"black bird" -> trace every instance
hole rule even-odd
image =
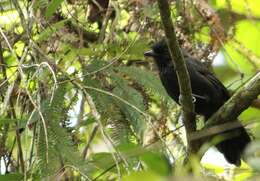
[[[195,113],[204,116],[205,121],[213,115],[230,97],[229,93],[223,84],[199,61],[189,56],[183,52],[190,78],[192,91],[192,95],[195,99]],[[169,95],[175,102],[179,103],[179,95],[180,97],[179,87],[174,65],[171,59],[168,47],[164,39],[152,46],[152,50],[145,52],[144,55],[148,57],[152,57],[154,59],[159,71],[159,75],[162,83],[164,87]],[[241,161],[241,157],[246,145],[250,142],[250,138],[245,129],[242,126],[226,132],[224,133],[227,134],[232,133],[232,136],[224,139],[224,140],[216,145],[217,149],[222,153],[223,153],[227,161],[240,167]]]

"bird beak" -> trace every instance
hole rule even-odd
[[[154,51],[152,50],[148,50],[150,51],[146,51],[144,54],[144,56],[149,57],[154,57],[156,55]]]

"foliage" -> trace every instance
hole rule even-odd
[[[158,9],[156,1],[136,0],[128,1],[124,0],[116,1],[101,0],[79,1],[71,0],[5,1],[0,2],[0,146],[0,180],[156,180],[214,180],[218,179],[241,180],[257,179],[259,172],[259,129],[260,113],[259,108],[248,108],[239,117],[243,123],[248,124],[248,130],[255,139],[245,152],[245,161],[240,168],[220,165],[212,158],[207,162],[200,163],[200,155],[191,155],[189,164],[183,164],[186,157],[186,142],[178,107],[169,97],[160,82],[155,66],[151,60],[147,60],[142,56],[152,43],[161,39],[163,35]],[[209,67],[213,67],[217,75],[231,91],[235,91],[255,74],[260,69],[259,50],[259,2],[251,0],[212,0],[208,1],[196,0],[196,4],[189,1],[171,1],[172,17],[175,23],[180,46],[193,56],[205,61]],[[201,150],[208,148],[206,143]],[[218,153],[214,152],[213,158]]]

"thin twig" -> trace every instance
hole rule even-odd
[[[100,43],[104,40],[106,31],[108,24],[110,18],[113,11],[112,0],[109,0],[108,7],[107,6],[105,17],[102,23],[102,25],[99,36],[98,41]]]
[[[232,121],[232,122],[225,123],[220,125],[213,126],[205,129],[200,130],[190,134],[191,136],[191,141],[200,139],[205,138],[209,139],[211,137],[217,134],[221,133],[237,128],[243,127],[243,126],[240,122],[236,121]]]
[[[95,124],[91,134],[87,143],[83,150],[82,157],[85,159],[89,148],[98,130],[98,126],[99,128],[98,124]]]
[[[62,170],[63,170],[68,167],[69,168],[71,168],[76,171],[80,173],[80,175],[81,175],[89,181],[93,181],[89,176],[84,173],[79,169],[76,167],[72,165],[65,165],[61,168],[60,169],[59,171],[58,169],[58,173]]]
[[[25,59],[26,56],[21,57],[24,58],[19,60],[19,59],[16,54],[14,50],[10,44],[6,36],[1,27],[0,28],[0,33],[4,39],[9,49],[15,58],[17,62],[18,66],[17,68],[22,80],[26,77],[21,67],[22,64]],[[47,128],[45,120],[41,111],[37,105],[34,101],[32,97],[28,88],[28,86],[26,86],[26,88],[25,89],[28,96],[35,109],[37,110],[40,116],[41,120],[42,121],[45,135],[46,147],[46,151],[47,149],[48,150],[48,143]],[[48,151],[46,152],[46,156],[48,162]],[[29,84],[25,84],[27,85]]]
[[[138,36],[135,36],[133,40],[134,41],[131,41],[127,47],[123,50],[121,54],[114,58],[107,64],[100,68],[96,70],[80,76],[74,78],[70,78],[69,80],[62,81],[57,84],[62,84],[67,82],[71,82],[73,80],[77,80],[87,76],[95,75],[96,74],[107,69],[117,62],[117,61],[121,59],[122,56],[126,54],[129,49],[136,43]],[[141,29],[141,26],[138,31],[138,33]]]
[[[111,143],[113,145],[111,140],[109,136],[108,136],[104,130],[106,128],[104,128],[100,118],[101,118],[101,117],[97,110],[96,109],[95,105],[90,95],[85,91],[84,92],[85,96],[87,101],[88,101],[88,103],[91,108],[92,114],[95,118],[100,128],[101,133],[104,139],[104,141],[108,147]],[[116,156],[113,152],[112,150],[111,154],[116,164],[117,172],[120,179],[121,177],[121,173],[119,165],[119,163]],[[108,139],[109,143],[107,141]]]
[[[152,122],[152,119],[150,115],[144,112],[134,105],[130,103],[124,99],[110,92],[104,90],[89,86],[83,85],[80,86],[83,88],[93,90],[99,92],[113,97],[117,99],[125,104],[129,106],[138,112],[142,115],[143,115],[145,119],[146,119],[148,123],[151,127],[155,133],[157,137],[161,140],[167,150],[171,153],[171,152],[167,145],[160,135],[157,130],[154,126]]]
[[[93,179],[93,181],[95,181],[108,172],[113,169],[116,165],[114,164],[112,165],[105,170]],[[185,125],[182,125],[178,127],[173,130],[170,131],[163,135],[162,134],[162,138],[163,138],[176,131],[183,127]],[[160,142],[160,138],[157,138],[157,139],[150,143],[144,146],[144,148],[147,148],[152,145],[158,142],[159,140]]]
[[[56,90],[58,86],[57,85],[57,79],[54,71],[51,66],[50,66],[48,62],[41,62],[40,64],[36,64],[26,65],[22,64],[24,65],[20,65],[24,68],[26,68],[37,67],[38,69],[36,72],[42,67],[46,66],[50,71],[53,77],[54,83],[52,94],[50,100],[50,104],[51,104],[54,97],[55,90]]]

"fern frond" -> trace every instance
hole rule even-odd
[[[142,86],[150,92],[158,96],[163,98],[164,100],[169,101],[171,100],[163,87],[158,77],[154,75],[151,71],[135,67],[119,67],[115,68],[117,71],[125,74],[135,81],[142,85]]]
[[[81,173],[87,175],[93,170],[91,164],[87,164],[80,158],[80,154],[74,146],[70,138],[65,129],[60,126],[60,123],[63,119],[66,112],[64,112],[65,108],[65,99],[66,87],[61,85],[55,92],[54,98],[51,104],[49,104],[49,100],[44,101],[42,108],[42,112],[45,119],[45,124],[47,125],[48,147],[46,142],[45,135],[42,124],[38,124],[39,128],[38,136],[37,149],[38,169],[35,171],[42,177],[47,177],[52,176],[58,173],[64,166],[69,165],[73,166],[73,168],[77,168]]]
[[[128,103],[136,107],[140,110],[144,112],[145,108],[142,95],[137,91],[131,87],[127,85],[126,81],[120,77],[114,74],[111,77],[113,84],[116,85],[113,91],[114,94],[128,101]],[[130,123],[133,128],[135,133],[139,136],[143,135],[142,134],[142,131],[145,130],[145,124],[143,116],[138,112],[128,105],[116,99],[114,99],[126,119]]]
[[[112,97],[108,95],[103,94],[94,90],[88,90],[88,92],[92,98],[96,106],[98,112],[100,113],[104,120],[109,118],[110,119],[121,119],[121,114],[114,101]],[[103,89],[100,81],[97,79],[86,78],[84,81],[84,84],[91,87],[100,88],[98,89]]]

